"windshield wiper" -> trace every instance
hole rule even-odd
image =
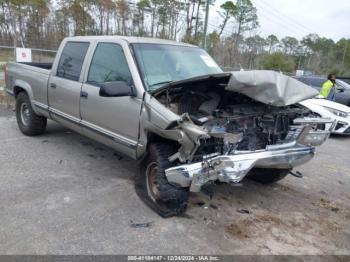
[[[163,85],[168,84],[174,82],[169,80],[168,81],[164,81],[152,84],[153,85],[149,85],[149,89],[150,88],[154,86],[161,85],[165,84]]]

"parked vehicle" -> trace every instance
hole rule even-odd
[[[318,94],[315,90],[291,78],[272,71],[259,71],[224,73],[211,57],[203,50],[194,46],[165,40],[112,36],[65,38],[52,65],[9,63],[6,69],[6,91],[15,96],[17,121],[20,129],[27,136],[43,135],[48,117],[79,133],[102,143],[132,158],[141,160],[140,171],[135,180],[136,192],[145,202],[162,216],[178,215],[186,210],[189,192],[198,192],[203,189],[208,189],[213,182],[238,183],[247,177],[266,184],[275,182],[290,174],[293,168],[310,160],[314,156],[315,146],[321,145],[328,137],[330,132],[322,129],[330,120],[315,117],[312,111],[297,103]]]
[[[337,75],[337,79],[341,80],[347,84],[350,85],[350,77],[338,76]]]
[[[315,113],[324,118],[328,118],[334,121],[335,124],[329,124],[326,126],[327,130],[331,130],[332,134],[346,135],[350,135],[350,107],[325,99],[320,99],[314,98],[316,99],[308,99],[299,103],[308,108]]]
[[[337,91],[335,95],[335,102],[340,103],[347,106],[350,106],[350,85],[344,81],[339,79],[336,80],[336,85]],[[320,91],[323,84],[327,79],[323,77],[307,76],[298,76],[294,78],[314,88],[319,91]]]

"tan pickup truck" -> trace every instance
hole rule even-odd
[[[324,127],[329,120],[319,118],[297,102],[317,95],[316,91],[296,80],[272,71],[255,71],[224,73],[216,63],[204,50],[191,45],[165,40],[116,36],[66,38],[62,43],[53,64],[24,63],[8,63],[5,75],[7,92],[16,98],[16,114],[19,127],[23,134],[33,136],[44,133],[48,119],[52,119],[71,129],[106,145],[140,162],[140,173],[136,175],[136,191],[145,202],[162,216],[178,215],[185,212],[190,192],[208,191],[216,181],[228,183],[239,183],[246,177],[264,183],[274,183],[289,174],[300,176],[291,169],[310,160],[314,155],[315,147],[322,144],[330,134]]]

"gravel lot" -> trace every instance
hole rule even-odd
[[[225,185],[218,186],[217,193],[212,201],[201,195],[192,195],[186,217],[165,219],[159,217],[140,201],[134,192],[133,175],[139,169],[134,161],[122,158],[108,148],[67,130],[53,122],[49,122],[48,131],[44,136],[33,138],[25,137],[19,132],[12,112],[0,107],[0,254],[171,254],[350,254],[350,138],[333,137],[321,148],[313,161],[298,169],[306,175],[302,180],[291,176],[273,186],[264,186],[247,180],[242,187],[233,187]],[[131,221],[138,223],[152,222],[150,227],[142,228],[131,227]]]

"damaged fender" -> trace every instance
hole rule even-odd
[[[144,102],[141,112],[140,130],[142,130],[140,137],[140,146],[137,154],[139,159],[145,152],[147,147],[141,145],[147,145],[149,134],[152,133],[158,135],[163,138],[178,142],[181,146],[176,154],[169,157],[170,161],[174,161],[178,159],[181,162],[185,162],[191,158],[200,144],[200,139],[209,138],[208,132],[204,129],[196,125],[191,121],[190,117],[186,114],[179,116],[166,108],[153,97],[146,93],[145,95]]]

